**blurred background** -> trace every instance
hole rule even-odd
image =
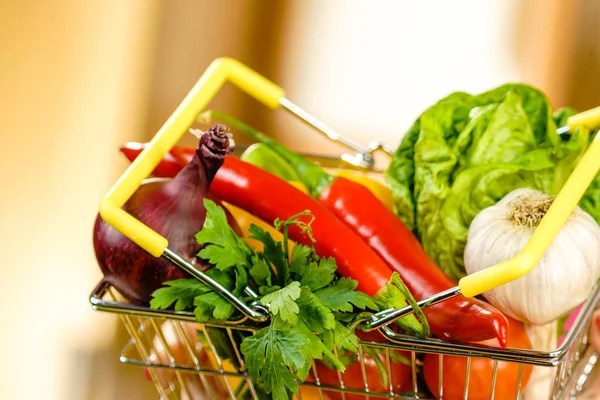
[[[1,399],[154,399],[159,397],[137,368],[119,364],[119,355],[128,338],[116,316],[91,311],[87,297],[101,277],[92,249],[91,235],[98,202],[127,166],[117,147],[125,141],[149,141],[215,57],[232,56],[284,87],[289,98],[346,135],[362,143],[377,139],[395,146],[420,112],[455,89],[476,93],[510,81],[524,81],[543,89],[555,107],[568,105],[580,110],[600,105],[600,2],[593,0],[384,1],[318,0],[273,1],[263,0],[151,0],[55,1],[0,0],[0,144],[3,160],[0,206],[2,330]],[[337,154],[342,151],[281,111],[270,111],[228,84],[210,107],[233,114],[298,150]]]

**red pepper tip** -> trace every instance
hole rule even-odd
[[[508,341],[508,324],[506,323],[506,319],[495,318],[493,322],[493,326],[496,333],[496,337],[498,341],[501,348],[506,348]]]
[[[595,318],[595,323],[599,330],[600,328],[600,315]]]

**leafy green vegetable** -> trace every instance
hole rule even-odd
[[[167,309],[175,302],[175,311],[182,311],[194,307],[194,312],[198,321],[205,322],[214,319],[226,320],[232,316],[235,310],[229,302],[219,295],[210,287],[195,279],[180,279],[173,281],[164,282],[165,287],[157,289],[153,294],[153,298],[150,303],[151,308],[162,309]],[[228,290],[234,290],[234,281],[228,274],[215,268],[205,271],[207,275],[218,282]]]
[[[302,332],[288,328],[283,329],[276,322],[261,330],[255,335],[247,338],[242,342],[241,349],[246,358],[246,364],[251,377],[257,382],[262,381],[265,387],[266,394],[272,393],[274,399],[288,399],[288,391],[298,394],[298,385],[296,377],[290,372],[290,368],[296,370],[304,368],[305,364],[310,364],[310,342]]]
[[[297,315],[299,312],[299,308],[296,301],[300,296],[301,293],[300,282],[294,281],[287,286],[274,292],[267,294],[260,300],[261,304],[266,305],[274,316],[279,316],[282,320],[294,325],[297,321]]]
[[[369,308],[373,309],[377,309],[377,306],[372,298],[361,292],[355,291],[358,283],[352,279],[346,278],[341,278],[334,284],[326,288],[319,290],[315,293],[327,307],[334,311],[352,311],[353,305],[361,309]]]
[[[335,318],[331,308],[324,305],[320,298],[310,291],[309,287],[303,287],[298,303],[300,311],[300,316],[306,326],[313,332],[321,333],[335,328]]]
[[[279,275],[283,276],[287,275],[287,258],[284,252],[283,247],[281,242],[275,242],[273,238],[265,230],[252,223],[249,229],[250,233],[249,237],[261,241],[264,245],[264,257],[274,265]]]
[[[154,293],[154,297],[150,303],[151,308],[160,309],[167,309],[175,302],[175,311],[182,311],[189,308],[193,305],[195,297],[204,294],[210,290],[209,287],[201,284],[195,279],[179,279],[179,280],[163,282],[166,287],[157,289]]]
[[[248,265],[248,256],[251,252],[250,246],[242,239],[237,236],[233,230],[229,227],[225,213],[221,208],[211,201],[204,201],[207,214],[203,228],[196,236],[196,240],[201,244],[211,243],[213,245],[204,247],[198,254],[201,258],[208,259],[211,264],[215,265],[218,269],[225,270],[234,266],[243,266]]]
[[[311,256],[313,252],[310,247],[298,244],[293,248],[290,263],[290,268],[291,272],[301,276],[303,276],[306,268],[309,261],[311,261]]]
[[[317,262],[313,261],[305,264],[301,271],[298,271],[298,275],[301,276],[301,283],[313,290],[318,290],[330,284],[334,278],[334,275],[337,267],[334,258],[323,258]]]
[[[197,321],[223,320],[226,320],[232,316],[235,310],[232,304],[217,293],[213,291],[209,292],[209,293],[196,297],[193,303],[195,307],[194,311]]]
[[[429,336],[430,332],[430,327],[422,311],[417,305],[416,301],[403,283],[398,273],[394,272],[390,281],[384,287],[374,298],[375,301],[381,309],[386,309],[391,308],[400,309],[410,305],[416,312],[402,317],[399,321],[401,327],[408,331],[413,333],[418,336],[423,337]]]
[[[271,271],[267,262],[262,259],[259,255],[254,255],[251,260],[252,265],[250,269],[249,268],[249,273],[256,283],[260,286],[271,286]]]
[[[427,253],[452,279],[457,280],[464,276],[463,254],[470,223],[481,210],[494,204],[512,190],[523,187],[540,190],[549,194],[556,194],[562,187],[591,139],[587,129],[578,129],[569,141],[564,141],[556,133],[557,123],[563,123],[572,111],[561,111],[553,117],[551,107],[545,95],[533,87],[522,84],[508,84],[475,96],[460,92],[451,94],[422,113],[403,138],[385,174],[386,180],[395,198],[397,214],[418,237]],[[582,203],[582,207],[592,210],[600,217],[600,190],[591,190]]]
[[[225,288],[246,301],[255,300],[268,308],[271,316],[270,324],[260,330],[253,336],[237,337],[249,373],[255,381],[257,392],[277,400],[289,399],[291,393],[298,393],[298,380],[306,380],[314,359],[320,359],[343,372],[345,365],[334,353],[332,349],[357,351],[358,337],[347,326],[360,310],[378,310],[378,304],[370,297],[356,290],[357,281],[337,277],[335,259],[318,257],[313,247],[296,245],[290,255],[287,234],[288,227],[294,225],[313,238],[310,226],[313,217],[307,210],[285,221],[275,220],[275,227],[283,232],[284,242],[277,242],[265,231],[257,226],[250,227],[251,237],[263,243],[263,252],[256,252],[228,226],[223,210],[210,200],[204,199],[207,214],[203,230],[196,235],[198,242],[204,245],[198,255],[209,260],[216,267],[206,270],[207,274]],[[210,287],[194,279],[182,279],[169,282],[154,292],[151,307],[163,309],[174,307],[178,310],[193,310],[198,322],[223,321],[239,315],[234,306]],[[231,358],[235,350],[228,347],[227,338],[216,336],[212,339],[219,342],[219,355]],[[245,293],[248,287],[259,293],[258,298],[251,298]],[[309,217],[309,221],[299,221],[299,217]]]
[[[336,321],[334,329],[326,331],[323,337],[323,342],[329,349],[333,349],[333,345],[337,343],[338,351],[347,350],[353,352],[358,351],[358,337],[351,332],[346,326],[338,321]]]

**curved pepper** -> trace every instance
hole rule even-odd
[[[295,168],[301,180],[306,186],[310,194],[341,220],[368,244],[392,269],[398,272],[415,298],[420,300],[454,287],[454,283],[428,256],[416,238],[400,219],[368,190],[364,186],[343,177],[336,177],[257,131],[231,117],[218,113],[212,113],[215,117],[237,128],[256,140],[269,146],[283,157]],[[508,320],[501,312],[491,305],[475,298],[468,299],[463,296],[458,296],[424,309],[425,314],[434,334],[441,338],[465,342],[480,341],[497,337],[501,346],[506,347]]]
[[[315,250],[322,257],[331,257],[336,260],[337,270],[342,276],[352,278],[358,282],[357,289],[371,296],[382,294],[382,289],[388,286],[393,272],[379,256],[357,235],[323,205],[295,186],[260,168],[228,155],[211,184],[210,191],[228,204],[231,204],[265,221],[286,220],[304,210],[309,210],[314,217],[311,225],[312,235],[316,241]],[[396,322],[399,326],[420,336],[427,335],[428,327],[422,325],[414,315],[407,315]],[[310,246],[314,242],[297,226],[289,226],[288,231],[289,238],[297,243]],[[181,162],[182,168],[188,161],[187,148],[175,146],[169,153]],[[386,306],[400,308],[409,304],[404,298],[396,297]],[[133,152],[120,150],[132,161],[137,155],[133,156]],[[141,153],[143,146],[137,153]]]

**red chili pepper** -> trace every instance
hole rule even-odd
[[[364,240],[391,268],[399,273],[407,286],[416,299],[420,300],[454,287],[454,282],[442,272],[426,253],[416,238],[400,219],[363,185],[341,177],[334,177],[316,165],[248,126],[228,116],[218,113],[212,113],[215,117],[239,129],[253,138],[269,146],[285,158],[296,171],[310,193],[314,197]],[[474,298],[468,299],[463,296],[459,296],[424,309],[425,314],[434,334],[441,338],[465,342],[480,341],[496,337],[502,346],[506,347],[508,321],[502,313],[491,305]]]
[[[189,158],[187,162],[183,162],[173,154],[167,153],[152,173],[153,176],[171,178],[177,175],[177,174],[183,167],[189,163],[195,151],[194,147],[185,148],[191,150]],[[129,161],[132,161],[143,151],[147,144],[146,143],[128,142],[120,148],[121,152],[127,157]]]
[[[292,185],[273,175],[255,166],[228,155],[213,180],[210,191],[221,199],[245,210],[267,222],[272,223],[277,219],[286,220],[304,210],[310,210],[314,217],[311,227],[313,235],[316,239],[315,251],[322,257],[333,257],[336,261],[339,271],[342,275],[358,280],[358,289],[373,297],[388,281],[392,274],[391,269],[354,233],[321,204]],[[312,245],[311,239],[296,226],[289,226],[289,237],[296,242],[307,245]],[[187,147],[176,147],[170,153],[180,160],[181,169],[186,163]],[[131,161],[142,151],[129,148],[127,151],[121,150]],[[163,168],[160,163],[158,168]]]
[[[194,156],[195,149],[190,146],[175,146],[171,149],[170,154],[176,159],[184,166],[190,162]]]
[[[364,238],[371,247],[393,268],[399,273],[413,295],[419,300],[453,287],[454,283],[440,270],[426,254],[417,240],[398,218],[386,207],[365,187],[344,178],[338,177],[327,188],[320,200]],[[506,345],[507,328],[508,324],[506,317],[493,306],[477,299],[466,299],[462,295],[425,309],[424,310],[432,331],[438,337],[465,342],[481,341],[496,337],[502,346]],[[175,146],[156,169],[162,171],[173,167],[173,176],[189,162],[195,150],[191,147]],[[120,149],[131,162],[144,149],[137,144],[128,144]],[[213,185],[220,180],[221,174],[228,170],[228,161],[226,161],[213,181]],[[359,289],[373,295],[362,287],[366,277],[359,277]],[[180,161],[178,167],[172,164],[171,156]],[[244,176],[237,173],[239,180],[245,181]],[[268,217],[266,221],[272,221],[276,218]],[[254,214],[259,218],[264,219],[260,214]],[[224,200],[236,205],[234,201]],[[263,194],[265,198],[274,198]],[[247,195],[240,193],[240,198]],[[354,222],[352,216],[358,217]],[[278,192],[278,199],[282,197]]]

